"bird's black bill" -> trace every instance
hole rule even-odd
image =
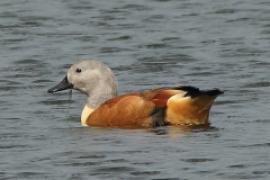
[[[72,84],[68,82],[67,75],[60,83],[53,87],[48,90],[48,93],[53,93],[64,90],[68,89],[72,89],[73,87],[73,85]]]

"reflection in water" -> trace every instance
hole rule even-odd
[[[149,130],[151,132],[152,132],[157,135],[168,135],[170,137],[174,138],[175,136],[179,137],[189,133],[191,132],[191,128],[185,127],[178,127],[169,126],[165,127],[160,127]]]
[[[160,127],[152,129],[146,130],[153,133],[157,135],[165,135],[173,139],[177,138],[181,138],[182,137],[190,134],[191,133],[209,132],[218,131],[218,128],[212,127],[214,126],[204,125],[198,125],[190,127],[186,126],[172,126]]]

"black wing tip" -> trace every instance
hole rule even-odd
[[[187,92],[185,96],[189,96],[194,97],[202,95],[217,96],[225,93],[223,92],[225,91],[221,91],[221,90],[216,88],[211,90],[200,90],[199,88],[191,86],[178,86],[180,87],[176,87],[175,89],[180,90],[182,90]]]
[[[205,94],[211,96],[217,96],[225,93],[224,92],[224,91],[219,90],[221,89],[214,88],[216,89],[208,90],[204,91]]]
[[[180,90],[188,92],[184,95],[187,96],[195,97],[202,94],[201,93],[201,92],[199,88],[192,86],[180,86],[175,88],[176,90]]]

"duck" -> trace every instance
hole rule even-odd
[[[97,60],[82,60],[70,66],[63,80],[55,86],[49,89],[48,92],[52,94],[61,91],[69,89],[74,89],[79,91],[87,96],[86,102],[81,114],[81,125],[84,126],[96,127],[127,128],[152,128],[162,126],[183,126],[187,127],[200,126],[205,126],[209,125],[209,112],[216,98],[224,92],[216,88],[208,90],[200,90],[199,88],[191,86],[184,86],[162,87],[138,91],[130,92],[124,94],[118,95],[117,90],[117,83],[115,75],[109,66]]]

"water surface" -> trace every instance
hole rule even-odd
[[[117,0],[113,1],[97,0],[90,1],[82,0],[77,1],[65,0],[0,0],[0,7],[0,160],[0,179],[126,179],[180,180],[189,179],[270,179],[270,130],[269,108],[270,66],[270,3],[266,0],[231,0],[225,1],[201,0]],[[210,119],[213,127],[206,129],[197,129],[190,132],[171,127],[154,130],[124,130],[118,129],[84,128],[80,126],[80,112],[84,103],[84,96],[77,92],[65,92],[54,95],[47,94],[46,90],[62,79],[68,66],[77,60],[88,58],[100,59],[112,67],[118,79],[120,92],[172,85],[193,85],[203,89],[218,88],[225,90],[225,95],[219,97],[211,112]]]

